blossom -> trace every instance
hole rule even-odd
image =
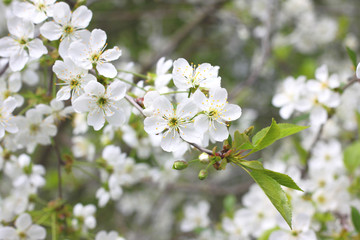
[[[306,78],[304,76],[300,76],[296,79],[290,76],[285,79],[281,86],[281,90],[275,95],[272,100],[272,104],[276,107],[280,107],[280,116],[284,119],[288,119],[295,110],[302,112],[309,110],[311,106],[310,106],[309,102],[304,99],[305,90],[305,82]]]
[[[89,204],[85,206],[84,206],[80,203],[78,203],[74,206],[73,213],[75,217],[72,221],[72,225],[76,228],[78,228],[80,224],[83,232],[87,232],[88,229],[94,229],[96,225],[96,220],[94,216],[95,212],[96,212],[96,208],[93,204]]]
[[[32,224],[32,220],[30,215],[27,213],[23,213],[25,214],[22,214],[16,219],[15,224],[16,230],[15,228],[6,226],[7,227],[0,227],[0,239],[7,240],[40,240],[45,239],[46,235],[46,231],[45,228],[41,227],[42,226],[36,224]]]
[[[7,26],[8,24],[8,29],[11,35],[4,37],[0,39],[0,57],[10,57],[9,66],[12,71],[18,71],[24,68],[25,64],[29,61],[29,56],[36,59],[40,58],[42,55],[47,53],[47,50],[40,39],[36,38],[34,40],[34,24],[29,21],[14,17],[15,18],[8,19]]]
[[[238,105],[232,104],[227,104],[227,93],[226,89],[222,88],[212,88],[209,92],[209,99],[199,90],[196,91],[193,96],[193,100],[202,111],[202,114],[201,114],[195,118],[195,128],[202,132],[209,130],[210,135],[214,140],[218,141],[222,141],[226,139],[229,134],[226,122],[231,121],[238,119],[241,115],[241,109]]]
[[[16,102],[15,98],[11,97],[9,97],[4,101],[0,101],[0,139],[4,137],[5,133],[5,131],[12,133],[16,133],[18,131],[18,127],[16,125],[14,121],[14,117],[12,113],[16,107]]]
[[[145,131],[149,134],[162,134],[161,146],[164,151],[172,152],[177,150],[182,139],[189,142],[195,142],[199,140],[199,137],[197,132],[193,125],[192,119],[197,112],[197,108],[195,104],[189,99],[185,99],[177,105],[176,110],[165,96],[160,96],[153,101],[153,105],[156,111],[154,116],[148,117],[144,120],[144,127]]]
[[[64,82],[59,84],[63,87],[57,92],[56,99],[59,100],[66,100],[71,97],[72,102],[78,97],[84,93],[84,87],[91,81],[96,81],[96,77],[91,74],[88,74],[88,71],[75,65],[75,64],[70,58],[66,57],[63,61],[57,60],[53,66],[53,70],[57,77]]]
[[[89,112],[87,122],[91,126],[93,126],[96,131],[102,128],[105,123],[105,119],[111,124],[117,126],[122,125],[125,121],[125,116],[121,108],[121,104],[120,100],[124,98],[126,90],[125,84],[117,80],[109,85],[106,90],[103,85],[96,81],[92,81],[87,84],[84,89],[85,93],[76,99],[73,103],[73,107],[75,111],[80,112]]]
[[[15,1],[13,7],[13,11],[16,16],[31,21],[36,24],[43,22],[44,20],[48,18],[48,16],[52,17],[52,7],[56,0],[32,0],[28,1]]]
[[[193,230],[198,227],[204,228],[208,226],[210,224],[210,220],[208,216],[209,211],[210,207],[209,203],[205,201],[201,201],[195,206],[190,205],[186,205],[184,209],[184,218],[181,223],[181,230],[185,232],[188,232]]]
[[[80,36],[84,34],[87,34],[85,29],[89,24],[92,17],[92,13],[87,7],[83,5],[79,7],[72,13],[68,4],[64,2],[60,2],[53,5],[53,17],[54,21],[44,23],[40,29],[41,34],[46,38],[52,41],[56,40],[61,39],[59,47],[59,53],[63,58],[67,56],[70,45],[73,42],[81,39]]]
[[[121,56],[121,52],[118,47],[104,51],[107,45],[106,42],[107,37],[105,32],[100,29],[94,29],[91,33],[89,38],[82,42],[78,41],[71,44],[69,50],[68,50],[70,58],[79,66],[86,69],[92,69],[94,65],[101,76],[102,75],[106,77],[113,78],[117,75],[117,71],[113,64],[109,63],[110,62],[116,60]]]
[[[218,72],[219,68],[218,66],[212,66],[208,63],[204,63],[200,65],[196,66],[190,65],[184,58],[180,58],[175,60],[173,64],[173,70],[172,74],[174,83],[177,88],[184,89],[195,88],[200,87],[207,88],[220,87],[221,77],[218,76]]]
[[[115,231],[111,231],[108,233],[105,232],[107,231],[101,231],[96,234],[95,240],[125,240],[124,238],[120,237],[119,236],[117,232]]]
[[[172,77],[172,74],[168,73],[169,70],[172,66],[174,61],[170,60],[165,61],[165,57],[163,57],[159,59],[156,65],[156,71],[155,82],[155,87],[156,89],[160,89],[164,87],[168,84]]]

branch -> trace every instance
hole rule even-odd
[[[6,71],[9,66],[9,62],[7,63],[6,63],[2,70],[0,72],[0,76],[2,76]]]

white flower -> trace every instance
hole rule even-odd
[[[77,158],[86,157],[87,161],[93,161],[95,154],[95,145],[89,141],[89,139],[82,136],[74,136],[72,139],[72,151],[75,157]]]
[[[309,101],[304,100],[305,88],[305,82],[306,78],[303,76],[301,76],[296,79],[292,77],[287,77],[282,84],[280,92],[275,95],[272,100],[272,104],[276,107],[280,107],[280,116],[284,119],[289,119],[294,110],[302,112],[309,110],[311,107]]]
[[[105,232],[107,231],[101,231],[96,234],[95,240],[125,240],[124,238],[120,237],[119,236],[117,232],[115,231],[111,231],[108,233]]]
[[[229,134],[226,122],[231,121],[238,119],[241,115],[241,109],[238,105],[232,104],[227,104],[227,93],[226,89],[222,88],[211,88],[209,92],[209,99],[199,90],[196,91],[193,96],[193,100],[197,105],[204,113],[196,117],[194,122],[195,128],[202,132],[209,130],[210,135],[214,140],[218,141],[222,141],[226,139]]]
[[[94,216],[95,212],[96,212],[96,208],[95,206],[91,204],[84,206],[80,203],[79,203],[74,206],[73,213],[76,218],[74,219],[73,219],[72,223],[75,228],[78,228],[80,224],[83,232],[87,232],[88,229],[94,229],[96,225],[96,220]]]
[[[36,72],[39,66],[39,62],[32,62],[30,61],[22,71],[18,72],[11,72],[10,76],[9,77],[9,90],[10,88],[12,92],[17,92],[21,89],[22,85],[22,81],[26,83],[27,85],[32,86],[36,85],[39,81],[39,76]]]
[[[125,97],[126,88],[125,84],[117,80],[108,85],[107,89],[101,84],[96,81],[92,81],[87,84],[84,89],[85,93],[81,96],[76,99],[73,103],[74,110],[78,112],[89,112],[87,122],[91,126],[93,126],[96,131],[102,128],[105,123],[105,119],[112,125],[119,126],[125,122],[125,115],[121,107],[121,100]]]
[[[13,120],[14,118],[13,114],[12,113],[16,107],[16,102],[15,98],[11,97],[9,97],[4,101],[0,101],[0,139],[4,137],[5,133],[5,131],[12,133],[16,133],[18,130],[18,128]]]
[[[104,51],[107,45],[106,42],[107,37],[105,31],[98,29],[94,29],[91,33],[89,39],[84,42],[73,42],[70,46],[68,51],[69,55],[76,64],[81,67],[87,69],[92,69],[94,65],[101,76],[102,75],[106,77],[113,78],[117,75],[117,71],[113,64],[108,62],[116,60],[121,56],[121,52],[118,47]]]
[[[17,17],[26,19],[27,20],[31,21],[36,24],[43,22],[44,20],[48,18],[48,16],[52,17],[52,11],[51,7],[52,7],[56,0],[32,0],[28,1],[15,1],[13,7],[13,12]]]
[[[190,205],[186,205],[184,209],[184,219],[182,220],[180,228],[181,228],[181,231],[188,232],[193,230],[198,227],[203,228],[207,227],[210,223],[210,219],[209,219],[208,215],[210,208],[210,207],[209,203],[205,201],[201,201],[195,206]]]
[[[155,115],[151,117],[147,117],[144,121],[144,127],[145,131],[149,134],[162,134],[161,146],[164,151],[172,152],[177,150],[182,139],[189,142],[197,142],[200,137],[193,125],[192,119],[197,112],[197,107],[190,99],[186,99],[178,104],[177,108],[175,109],[167,98],[163,96],[160,96],[153,101],[153,105],[155,109]]]
[[[317,93],[319,101],[320,102],[325,104],[328,103],[329,107],[335,107],[339,105],[340,101],[340,97],[338,94],[334,94],[332,90],[339,87],[340,85],[340,81],[338,75],[334,74],[330,76],[329,77],[328,69],[326,65],[323,65],[317,69],[316,70],[315,74],[316,80],[309,80],[307,83],[307,88],[313,92]],[[337,103],[334,103],[335,99],[333,98],[336,98]]]
[[[50,118],[43,119],[43,115],[40,110],[31,109],[26,112],[25,117],[21,116],[17,116],[18,126],[20,130],[17,135],[17,139],[20,144],[27,147],[28,152],[32,152],[34,149],[37,143],[44,145],[49,145],[51,142],[50,136],[51,137],[55,136],[57,132],[57,128],[53,122]]]
[[[13,183],[14,187],[27,186],[27,184],[36,188],[43,186],[45,184],[45,180],[43,176],[45,173],[45,168],[41,165],[34,165],[31,161],[30,157],[29,156],[25,154],[21,154],[18,159],[18,163],[21,168],[23,172],[22,174],[15,179],[14,179]]]
[[[72,102],[78,97],[84,93],[84,87],[91,81],[96,81],[96,77],[91,74],[88,74],[88,71],[75,65],[75,63],[69,58],[64,58],[64,61],[57,60],[53,66],[53,70],[57,77],[64,82],[58,85],[62,85],[61,89],[57,92],[56,99],[59,100],[66,100],[71,97]]]
[[[72,13],[68,4],[64,2],[60,2],[55,4],[52,8],[53,12],[53,17],[54,21],[44,23],[40,30],[41,34],[46,38],[52,41],[62,38],[59,47],[59,53],[63,58],[67,56],[69,47],[71,43],[77,40],[80,40],[80,35],[86,34],[84,29],[88,26],[90,21],[92,17],[92,13],[87,7],[83,5],[79,7]]]
[[[41,240],[46,238],[46,232],[45,228],[41,227],[42,226],[36,224],[32,224],[32,220],[30,215],[26,213],[25,213],[21,215],[16,219],[15,224],[16,229],[12,227],[0,227],[0,239],[5,240]]]
[[[49,121],[58,123],[68,117],[69,117],[70,114],[74,112],[72,106],[69,106],[65,107],[65,105],[63,101],[58,101],[57,99],[53,99],[50,103],[50,106],[45,104],[40,104],[35,107],[35,109],[39,110],[42,114],[50,115],[46,118],[49,118]]]
[[[8,19],[8,29],[11,35],[0,39],[0,56],[10,58],[9,64],[11,71],[18,71],[24,68],[25,64],[29,61],[29,56],[36,59],[40,58],[42,55],[47,53],[47,50],[40,39],[36,38],[34,40],[34,26],[31,22],[18,18]]]
[[[222,221],[222,227],[225,232],[229,234],[231,240],[232,239],[248,239],[248,238],[250,231],[247,227],[247,214],[244,214],[244,212],[240,210],[236,211],[233,219],[227,218],[229,217],[224,217]]]
[[[165,57],[163,57],[159,59],[156,65],[155,87],[156,89],[160,89],[164,87],[168,84],[172,77],[172,74],[167,73],[172,66],[173,62],[174,61],[170,60],[165,61]]]
[[[220,87],[221,77],[218,77],[218,73],[219,67],[217,66],[212,66],[208,63],[204,63],[200,65],[196,66],[190,66],[188,62],[185,59],[181,58],[174,61],[173,66],[173,70],[172,74],[174,83],[177,88],[184,89],[195,88],[199,87],[206,88]]]
[[[284,230],[289,228],[287,227],[289,226],[280,226],[286,229],[277,230],[271,233],[269,240],[317,240],[317,238],[314,231],[310,229],[311,217],[305,214],[297,214],[293,219],[292,230]]]

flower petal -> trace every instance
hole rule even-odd
[[[107,61],[112,61],[116,60],[120,57],[122,53],[120,49],[118,47],[114,47],[114,48],[106,50],[101,56],[103,58]]]
[[[61,26],[52,21],[51,22],[47,22],[42,25],[40,29],[40,31],[41,35],[50,40],[51,41],[52,41],[56,40],[60,38],[62,34],[62,31]]]
[[[87,94],[99,96],[104,95],[105,91],[105,87],[100,83],[96,81],[90,81],[84,88],[84,89]]]
[[[222,112],[221,118],[225,120],[226,121],[233,121],[237,119],[241,116],[242,112],[241,108],[237,105],[233,104],[226,104]]]
[[[25,213],[23,214],[22,214],[16,219],[15,224],[16,228],[21,231],[25,231],[32,223],[32,220],[30,215],[26,213]]]
[[[40,58],[42,55],[47,53],[48,52],[46,47],[45,47],[40,39],[36,38],[28,43],[29,55],[34,58]]]
[[[85,94],[82,95],[74,100],[72,103],[74,110],[79,113],[86,112],[90,111],[90,106],[89,102],[93,101],[91,100],[93,99],[89,96]]]
[[[92,51],[100,51],[104,46],[106,42],[107,37],[105,32],[103,30],[99,29],[94,29],[91,33],[89,44],[90,44],[90,49],[91,47]]]
[[[109,78],[113,78],[117,75],[117,71],[113,64],[109,63],[100,63],[96,65],[96,69],[98,70],[99,74]]]
[[[86,6],[82,5],[74,11],[72,15],[71,22],[72,26],[76,27],[77,28],[86,28],[89,24],[91,20],[92,16],[92,11],[87,8]]]
[[[55,4],[54,4],[52,8],[53,12],[53,17],[56,22],[64,26],[70,22],[71,15],[71,11],[69,6],[67,3],[63,2],[59,2]]]
[[[105,96],[115,101],[118,101],[125,97],[126,91],[126,85],[122,82],[118,81],[120,80],[116,80],[108,86],[106,92]]]
[[[93,126],[94,130],[97,131],[101,129],[104,126],[105,122],[105,118],[104,113],[102,109],[99,108],[94,110],[88,113],[87,123],[91,126]]]

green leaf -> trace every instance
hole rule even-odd
[[[244,133],[240,133],[239,131],[235,131],[234,136],[233,147],[237,150],[246,150],[254,148],[250,141],[249,136]]]
[[[283,217],[291,229],[292,209],[290,201],[278,182],[268,175],[263,172],[265,171],[259,170],[254,170],[250,172],[248,171],[247,171],[250,175],[261,188],[270,200],[274,206]]]
[[[356,70],[357,64],[357,58],[356,54],[353,50],[348,47],[346,47],[346,50],[348,55],[351,60],[354,67]]]
[[[285,123],[281,123],[277,124],[274,119],[270,127],[267,127],[261,130],[253,137],[252,141],[255,146],[253,151],[251,152],[255,152],[264,148],[264,147],[261,148],[259,147],[260,141],[265,141],[263,140],[266,136],[267,137],[268,143],[265,147],[266,147],[270,145],[277,140],[297,133],[309,127],[307,126],[301,126],[293,124]],[[279,133],[277,135],[276,133],[277,129]],[[272,131],[271,130],[270,132],[271,128],[273,128]]]
[[[271,234],[275,231],[281,229],[278,227],[277,227],[267,230],[264,232],[263,233],[257,240],[268,240]]]
[[[360,141],[358,141],[348,146],[344,151],[344,163],[347,169],[351,172],[353,172],[356,168],[360,166]]]
[[[265,148],[275,142],[278,138],[280,134],[280,129],[275,120],[273,118],[271,126],[267,128],[265,128],[260,131],[254,136],[252,140],[254,147],[254,149],[249,153],[252,153],[260,150]]]
[[[289,188],[301,191],[303,191],[293,180],[292,178],[285,174],[280,173],[265,169],[264,172],[264,173],[272,178],[276,181],[281,185]]]
[[[248,168],[252,170],[263,170],[264,168],[261,162],[259,161],[251,161],[245,160],[241,160],[239,161],[241,165]]]
[[[352,222],[354,226],[354,227],[359,234],[360,232],[360,214],[358,210],[354,207],[351,207],[351,216]]]

